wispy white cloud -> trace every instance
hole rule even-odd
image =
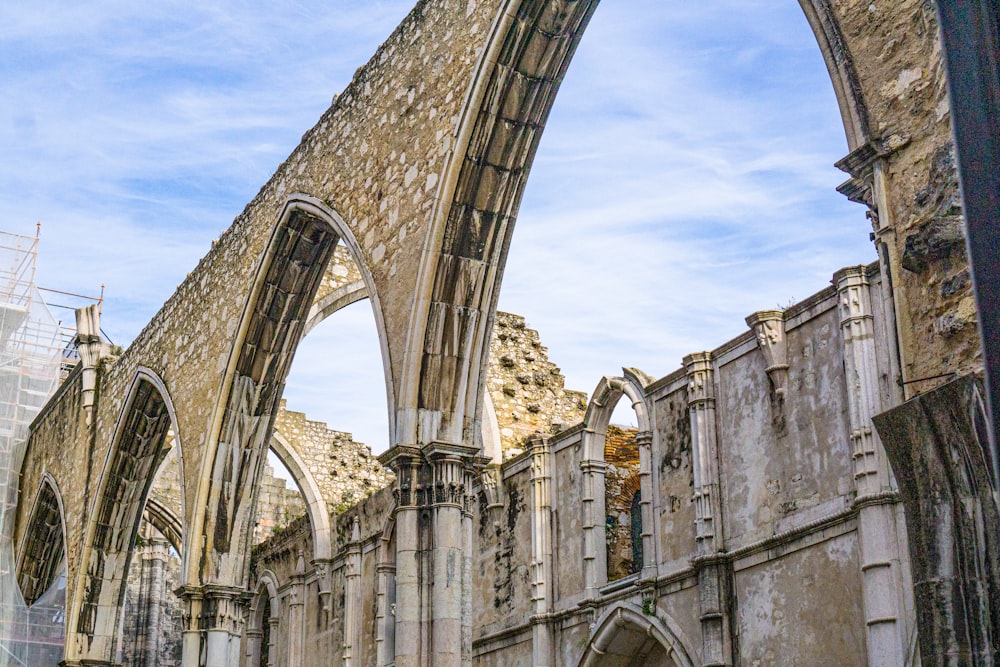
[[[562,88],[536,159],[511,249],[499,306],[526,315],[567,375],[569,386],[590,391],[599,377],[628,364],[660,376],[678,367],[683,354],[716,346],[746,329],[742,317],[755,310],[783,305],[822,289],[840,266],[874,260],[863,212],[833,190],[846,177],[831,166],[847,150],[833,92],[820,54],[801,12],[792,4],[717,0],[684,4],[651,1],[601,4]]]
[[[512,246],[500,306],[526,315],[575,389],[591,390],[601,375],[631,364],[658,375],[674,369],[684,353],[715,346],[743,330],[743,315],[818,291],[839,266],[873,259],[862,211],[832,191],[843,176],[830,166],[847,151],[832,89],[804,18],[794,3],[765,0],[706,0],[696,3],[636,0],[600,5],[567,76],[535,161]],[[409,9],[413,0],[314,0],[258,6],[227,0],[200,4],[109,1],[72,5],[45,1],[0,4],[0,148],[0,227],[29,234],[36,219],[44,222],[39,278],[47,286],[95,293],[106,282],[105,328],[118,343],[130,341],[219,235]],[[291,405],[380,449],[387,441],[383,373],[367,304],[358,304],[310,334],[297,358],[286,393]]]

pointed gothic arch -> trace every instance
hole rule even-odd
[[[637,488],[640,492],[642,572],[640,576],[654,576],[656,569],[655,549],[657,529],[654,519],[654,494],[652,480],[652,455],[653,437],[650,417],[651,411],[645,390],[651,380],[644,372],[627,367],[619,377],[606,376],[601,379],[594,391],[583,420],[583,427],[581,464],[583,487],[582,519],[585,596],[592,599],[598,596],[600,587],[609,581],[607,538],[607,517],[605,444],[609,424],[616,405],[624,397],[628,397],[636,414],[639,430],[636,435],[639,457]],[[633,531],[631,524],[628,528],[630,539]]]
[[[47,471],[43,476],[32,505],[27,526],[16,563],[16,577],[25,604],[30,606],[46,592],[58,576],[60,565],[64,564],[66,556],[65,538],[66,530],[62,499],[57,482]]]
[[[276,664],[277,653],[276,648],[277,632],[280,621],[279,610],[277,577],[272,571],[266,570],[261,573],[250,605],[245,662],[246,667],[271,667]]]
[[[111,660],[116,649],[121,625],[120,621],[129,567],[149,490],[158,467],[168,450],[166,446],[168,432],[172,429],[176,439],[180,437],[172,402],[164,382],[149,368],[139,368],[136,372],[119,416],[85,532],[83,550],[74,595],[67,605],[67,647],[97,660]]]
[[[619,603],[606,610],[594,625],[594,629],[577,667],[639,667],[645,665],[649,667],[694,667],[695,663],[687,646],[691,646],[674,620],[655,607],[648,612],[631,603]]]
[[[203,460],[191,533],[200,538],[182,576],[188,586],[212,585],[225,587],[230,598],[248,578],[249,551],[258,480],[265,459],[281,392],[296,350],[305,328],[317,289],[337,244],[343,242],[357,265],[374,313],[382,354],[391,427],[395,393],[391,381],[390,364],[381,307],[373,281],[353,232],[338,214],[316,198],[296,193],[287,199],[256,270],[254,281],[230,354],[220,399],[216,403],[208,450]]]

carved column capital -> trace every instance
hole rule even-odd
[[[746,318],[747,325],[753,330],[759,348],[764,355],[766,365],[765,369],[771,382],[774,393],[781,398],[785,397],[787,386],[787,374],[789,366],[787,360],[787,345],[784,314],[784,310],[767,310],[755,312]]]
[[[712,364],[712,357],[710,352],[699,352],[685,356],[683,361],[688,379],[687,395],[690,409],[697,410],[712,406],[715,402],[714,387],[714,372]]]
[[[869,281],[867,275],[867,267],[861,265],[842,269],[834,274],[833,282],[838,292],[838,309],[842,328],[846,329],[861,320],[873,321],[873,316],[868,293]]]

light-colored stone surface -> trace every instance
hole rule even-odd
[[[392,445],[428,453],[477,441],[493,310],[521,194],[556,90],[597,0],[423,0],[380,48],[126,351],[71,376],[33,426],[24,465],[15,539],[21,540],[44,471],[53,477],[64,502],[67,551],[67,661],[114,659],[129,550],[169,417],[184,468],[180,482],[188,539],[189,660],[198,661],[206,636],[229,644],[209,647],[226,653],[242,626],[233,609],[246,581],[260,466],[279,389],[311,303],[345,265],[324,266],[335,233],[343,235],[372,297],[388,371]],[[853,176],[842,191],[871,207],[881,265],[878,383],[889,403],[923,392],[981,365],[951,152],[947,98],[933,4],[919,0],[884,3],[802,0],[834,80],[852,154],[840,164]],[[849,409],[837,319],[828,294],[785,311],[788,379],[783,392],[774,391],[775,363],[765,361],[751,332],[712,353],[717,385],[722,518],[716,523],[728,552],[754,554],[776,534],[791,542],[802,528],[852,510]],[[464,583],[464,647],[473,646],[471,590],[504,601],[490,619],[476,608],[477,633],[504,626],[513,647],[527,607],[518,583],[533,563],[512,558],[480,575],[513,584],[491,591],[486,578]],[[659,542],[658,596],[687,585],[680,550],[664,561],[666,533],[684,528],[663,518],[663,498],[656,494],[651,536]],[[655,478],[668,451],[679,462],[663,490],[682,488],[684,438],[657,420],[652,447]],[[413,664],[426,664],[431,649],[418,638],[434,630],[433,587],[415,581],[413,609],[422,609]],[[376,544],[389,506],[381,492],[345,514],[360,517],[364,539]],[[439,487],[417,475],[417,488],[395,485],[431,508],[440,494],[462,495],[457,480]],[[469,529],[449,507],[414,542]],[[516,388],[506,412],[531,425],[531,396]],[[523,494],[525,469],[517,456],[503,474],[504,488]],[[530,540],[521,519],[496,540]],[[644,621],[629,637],[649,636],[653,626]],[[334,623],[327,649],[344,645]],[[82,406],[96,386],[92,420]],[[830,660],[855,665],[861,658],[844,653]],[[570,599],[580,591],[559,590],[558,599]],[[680,647],[692,642],[671,630]],[[651,613],[663,629],[673,622]],[[473,559],[471,541],[459,551]]]

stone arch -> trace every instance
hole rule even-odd
[[[313,303],[310,309],[303,332],[303,336],[307,335],[310,331],[323,321],[341,309],[363,299],[368,298],[369,292],[364,281],[356,281],[341,286]]]
[[[694,667],[695,663],[686,647],[691,645],[684,637],[678,625],[666,614],[654,607],[652,613],[644,613],[643,609],[629,603],[619,603],[606,610],[596,622],[585,650],[578,663],[578,667],[638,667],[643,664],[652,667]]]
[[[583,460],[604,460],[604,437],[615,407],[623,396],[628,398],[636,414],[639,432],[647,432],[651,431],[650,408],[645,397],[645,386],[650,382],[643,372],[634,369],[623,369],[623,376],[617,377],[604,376],[599,382],[593,393],[583,420],[585,430]]]
[[[328,506],[316,481],[301,457],[280,432],[273,431],[269,447],[288,470],[306,502],[306,508],[312,531],[314,560],[323,560],[332,558],[332,532]]]
[[[156,373],[147,368],[139,368],[136,372],[119,416],[85,532],[82,554],[74,596],[67,610],[67,652],[82,653],[93,659],[111,660],[116,649],[128,570],[148,493],[157,469],[168,451],[167,436],[170,429],[179,438],[174,408],[165,384]]]
[[[860,81],[838,20],[834,14],[829,0],[799,0],[800,6],[811,28],[827,67],[841,114],[849,149],[853,150],[870,141],[870,122],[868,109],[863,97]]]
[[[160,532],[178,554],[183,554],[183,524],[180,517],[175,514],[169,507],[153,498],[148,498],[144,509],[143,518],[158,531]]]
[[[636,369],[623,369],[623,375],[618,377],[605,376],[599,382],[594,391],[583,420],[581,468],[584,485],[582,511],[582,519],[585,595],[589,598],[597,598],[600,587],[608,581],[606,472],[605,445],[608,427],[614,408],[622,397],[628,397],[636,413],[639,430],[635,437],[639,452],[638,484],[641,491],[640,501],[642,528],[643,576],[655,576],[655,530],[652,477],[652,437],[649,405],[645,395],[645,387],[651,382],[647,375]]]
[[[578,44],[598,4],[598,0],[507,0],[497,15],[481,55],[460,116],[454,151],[444,169],[421,263],[401,391],[398,442],[428,442],[435,441],[477,443],[489,339],[507,252],[523,190],[547,119]],[[860,82],[838,20],[828,0],[799,0],[829,70],[851,149],[869,141],[869,120]]]
[[[44,594],[56,579],[60,565],[64,564],[66,556],[65,538],[66,534],[65,517],[61,495],[56,481],[47,471],[43,476],[31,508],[26,529],[16,563],[16,575],[20,591],[26,605],[30,606]]]
[[[272,571],[266,570],[261,573],[250,607],[247,632],[246,663],[247,667],[269,667],[274,664],[276,655],[274,648],[276,633],[280,618],[278,611],[278,592],[277,578]],[[267,662],[262,659],[266,654]],[[265,610],[269,611],[265,618]],[[272,646],[265,646],[265,639],[267,644]]]
[[[222,390],[213,415],[209,449],[203,461],[191,531],[200,540],[185,569],[184,580],[190,587],[210,583],[227,589],[219,594],[233,598],[247,579],[252,520],[256,499],[258,478],[263,465],[283,385],[321,279],[338,243],[343,242],[356,262],[372,304],[382,352],[390,417],[395,403],[381,307],[372,277],[361,259],[360,247],[348,226],[338,214],[316,198],[295,193],[287,199],[260,260],[231,351]]]

